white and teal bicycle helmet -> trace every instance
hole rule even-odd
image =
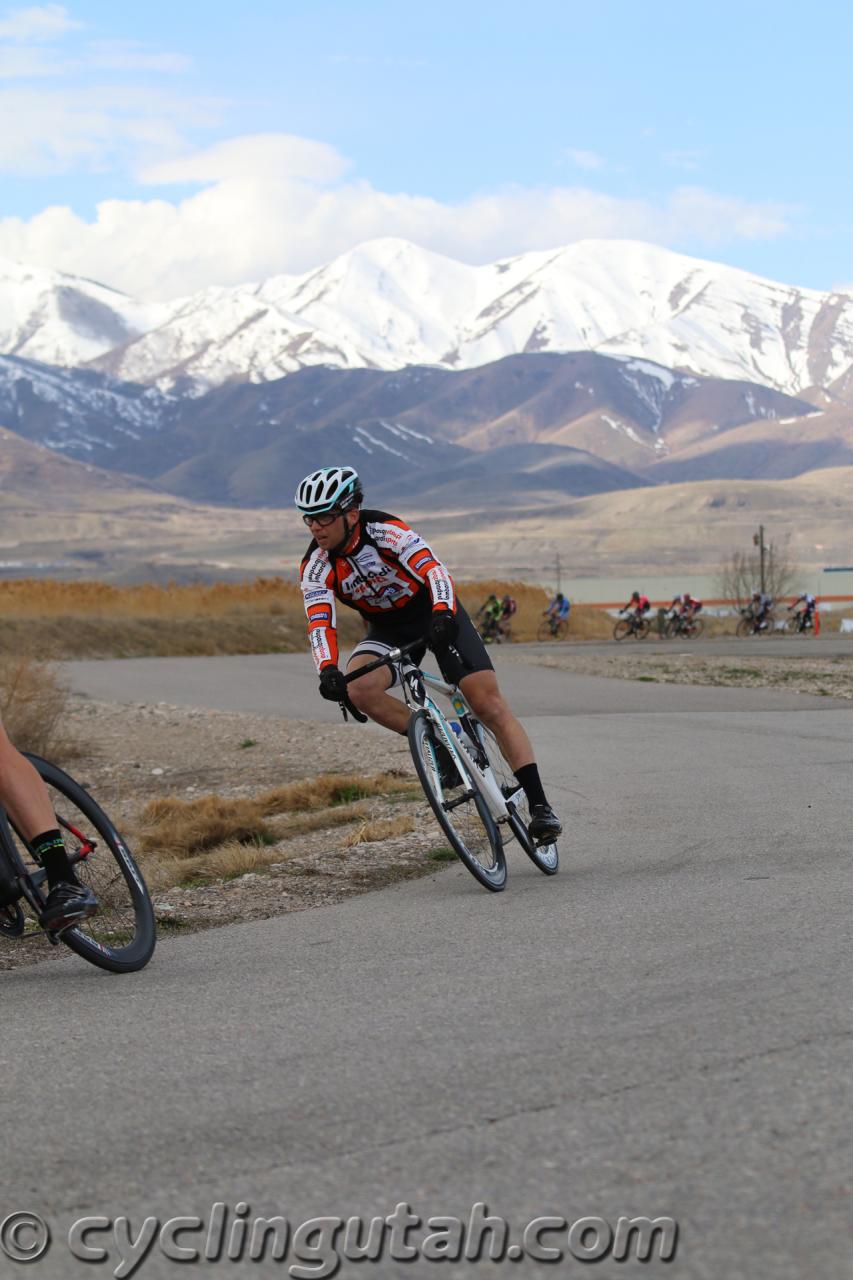
[[[303,515],[316,516],[335,510],[345,511],[363,502],[363,495],[358,475],[352,467],[324,467],[311,473],[302,480],[297,489],[294,504]]]

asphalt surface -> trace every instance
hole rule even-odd
[[[853,1209],[850,786],[853,716],[830,702],[759,690],[702,689],[593,680],[503,663],[501,675],[538,746],[548,788],[567,825],[560,875],[548,880],[513,851],[507,892],[489,896],[461,867],[343,904],[161,943],[149,969],[131,977],[104,976],[75,957],[0,975],[4,1001],[3,1205],[47,1218],[55,1239],[32,1273],[64,1278],[115,1273],[122,1234],[99,1230],[86,1241],[110,1252],[105,1267],[73,1259],[64,1240],[70,1224],[86,1215],[129,1215],[134,1237],[146,1218],[198,1214],[208,1223],[213,1203],[224,1202],[236,1252],[243,1218],[284,1214],[293,1225],[324,1215],[386,1215],[404,1201],[419,1215],[467,1218],[477,1201],[508,1220],[516,1243],[527,1221],[545,1215],[613,1223],[623,1215],[671,1216],[680,1224],[676,1255],[670,1263],[601,1262],[596,1276],[847,1280],[853,1273]],[[80,690],[138,700],[148,697],[310,716],[326,712],[295,657],[75,664],[71,676]],[[567,1231],[552,1230],[541,1239],[565,1254],[559,1267],[535,1260],[343,1263],[341,1276],[589,1275],[569,1250]],[[302,1260],[200,1263],[212,1275],[329,1274],[301,1243]],[[136,1274],[185,1276],[187,1262],[167,1261],[156,1242]],[[179,1243],[204,1248],[198,1231]]]

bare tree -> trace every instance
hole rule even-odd
[[[718,575],[718,592],[721,597],[735,600],[740,608],[750,601],[753,592],[761,590],[761,553],[757,550],[753,552],[734,551],[720,568]],[[765,591],[777,600],[790,593],[800,569],[790,554],[789,540],[787,536],[781,541],[771,540],[765,544]]]

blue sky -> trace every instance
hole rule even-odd
[[[594,235],[644,239],[799,285],[828,290],[853,283],[850,71],[853,25],[848,7],[829,3],[807,12],[801,3],[596,3],[407,3],[373,0],[221,4],[191,0],[128,6],[84,1],[0,8],[0,254],[94,276],[129,291],[157,297],[312,266],[373,235],[402,235],[472,263]]]

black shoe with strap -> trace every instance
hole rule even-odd
[[[562,833],[562,824],[552,809],[548,804],[539,804],[531,807],[531,819],[528,825],[528,835],[535,846],[552,844]]]
[[[98,909],[98,900],[91,889],[76,882],[62,881],[53,886],[48,893],[45,906],[38,921],[42,928],[51,932],[55,932],[78,923],[94,915]]]

